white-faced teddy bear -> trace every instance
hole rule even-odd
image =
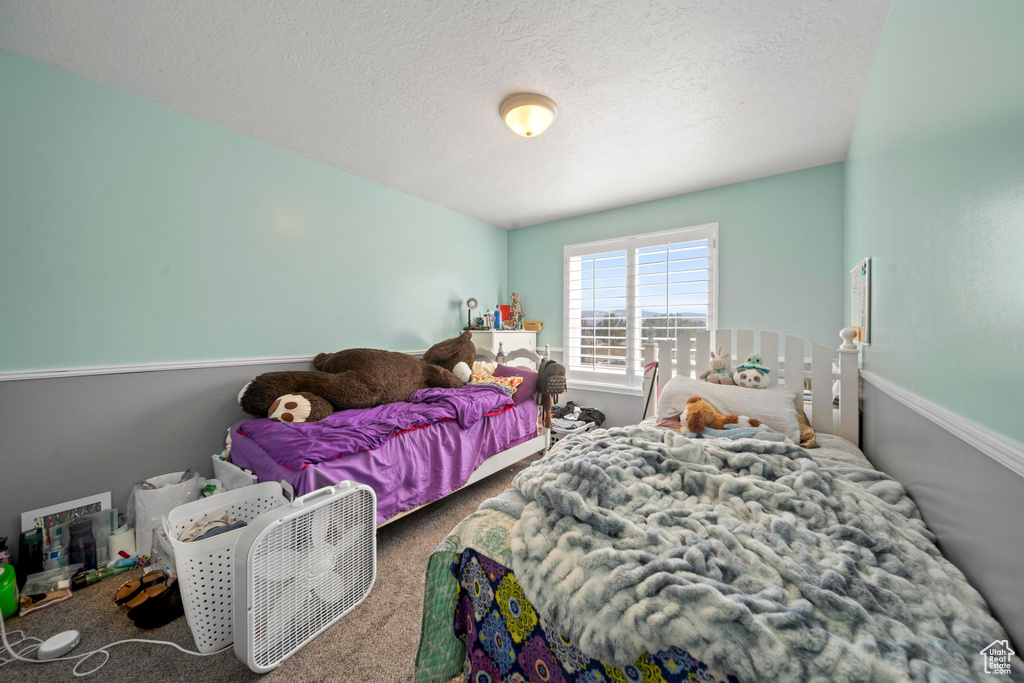
[[[744,387],[757,388],[764,388],[768,386],[768,376],[770,369],[763,365],[762,359],[759,354],[751,354],[743,364],[739,365],[733,375],[733,379],[736,385]]]
[[[733,385],[734,383],[731,370],[729,368],[729,358],[728,354],[717,354],[712,351],[711,358],[710,369],[700,374],[700,379],[709,383],[725,385]]]

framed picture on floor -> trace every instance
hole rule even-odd
[[[111,507],[111,491],[98,494],[21,513],[21,531],[28,531],[36,527],[45,528],[56,525],[65,524],[75,519],[89,515]]]

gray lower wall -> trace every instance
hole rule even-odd
[[[603,427],[623,426],[640,422],[642,415],[643,401],[641,397],[616,393],[599,391],[592,391],[570,388],[564,398],[560,398],[560,402],[573,401],[582,406],[596,408],[605,414],[606,420]]]
[[[16,552],[21,512],[111,490],[113,504],[124,511],[133,482],[156,475],[191,468],[211,477],[210,455],[222,451],[226,428],[243,415],[235,400],[240,387],[260,373],[276,370],[313,369],[307,362],[275,365],[254,365],[8,381],[0,382],[0,462],[4,465],[0,482],[0,536],[8,536]],[[606,413],[608,427],[637,423],[643,403],[638,397],[612,393],[571,390],[561,401],[573,400]],[[560,361],[560,352],[551,356]]]
[[[0,382],[0,523],[0,536],[7,536],[16,553],[21,512],[111,490],[113,504],[123,511],[133,483],[150,476],[192,468],[208,477],[212,476],[211,454],[222,451],[227,427],[243,415],[235,400],[241,387],[259,373],[275,370],[312,369],[311,363],[259,365],[8,381]]]
[[[235,402],[239,389],[257,374],[274,370],[309,369],[309,363],[290,363],[0,382],[0,464],[0,536],[7,535],[15,547],[22,511],[111,490],[114,504],[123,510],[134,481],[191,467],[211,477],[210,455],[222,451],[226,427],[243,415]],[[866,382],[863,386],[862,449],[875,466],[900,480],[914,499],[944,552],[979,590],[1017,644],[1024,643],[1024,527],[1017,522],[1024,517],[1024,479]],[[637,423],[642,409],[642,398],[612,393],[572,390],[563,398],[604,411],[608,427]]]
[[[864,381],[862,415],[862,449],[874,466],[900,481],[918,506],[929,528],[936,534],[941,550],[966,576],[982,595],[1020,649],[1024,644],[1024,524],[1024,479],[941,427]]]
[[[643,402],[640,397],[613,392],[584,390],[570,387],[564,396],[560,397],[559,402],[563,404],[568,401],[574,401],[580,406],[596,408],[605,414],[606,420],[602,427],[615,427],[638,423],[641,419]],[[563,355],[561,350],[551,350],[551,358],[558,362],[563,362]]]

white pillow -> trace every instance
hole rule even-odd
[[[695,380],[687,376],[677,375],[666,384],[658,403],[658,418],[663,419],[677,418],[685,409],[686,401],[692,396],[700,396],[720,413],[742,415],[759,420],[771,428],[782,433],[795,443],[800,443],[800,428],[795,407],[796,392],[780,384],[761,389],[716,384]]]

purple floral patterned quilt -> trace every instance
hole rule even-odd
[[[465,549],[453,562],[451,570],[458,582],[454,627],[456,635],[466,646],[465,679],[474,683],[707,683],[726,681],[736,682],[735,678],[715,674],[703,663],[676,647],[654,654],[644,654],[632,665],[616,667],[586,656],[540,616],[526,598],[512,570],[472,549]]]

